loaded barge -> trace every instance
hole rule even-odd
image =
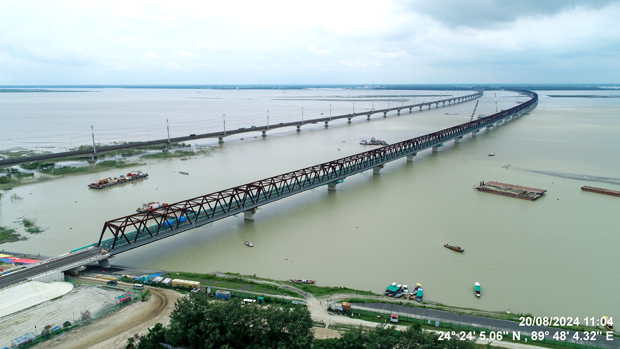
[[[149,174],[138,171],[133,171],[126,174],[127,175],[122,175],[118,178],[113,178],[113,179],[109,177],[105,179],[100,180],[96,183],[92,183],[88,185],[88,188],[95,189],[102,189],[117,185],[126,183],[138,180],[147,178]]]
[[[478,187],[476,187],[477,190],[501,195],[523,199],[532,201],[537,199],[541,197],[547,190],[514,185],[491,181],[492,182],[486,182],[482,181]]]
[[[609,195],[616,196],[620,197],[620,191],[613,190],[588,186],[584,186],[580,188],[584,191],[594,192],[597,193]]]

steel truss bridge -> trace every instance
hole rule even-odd
[[[391,108],[372,110],[363,112],[296,121],[274,125],[269,125],[254,127],[250,127],[233,130],[192,135],[181,137],[176,137],[143,142],[135,142],[118,145],[96,147],[96,150],[90,149],[63,152],[0,160],[0,168],[7,167],[23,163],[46,160],[80,156],[81,157],[95,157],[99,154],[125,149],[161,145],[165,148],[172,143],[191,141],[204,138],[218,138],[221,143],[224,137],[250,132],[262,131],[262,135],[265,136],[269,130],[287,127],[297,127],[298,132],[303,125],[324,122],[326,127],[330,121],[347,118],[350,124],[352,118],[366,115],[369,120],[371,115],[383,113],[384,118],[389,112],[396,111],[400,115],[401,110],[406,109],[412,112],[413,108],[418,108],[421,112],[424,106],[430,109],[434,104],[437,109],[441,103],[443,107],[447,102],[448,104],[464,102],[481,97],[483,94],[481,90],[476,93],[468,95],[409,105],[403,105]]]
[[[244,213],[252,215],[258,207],[324,185],[333,189],[347,177],[372,169],[377,172],[387,163],[405,157],[411,161],[418,152],[431,148],[435,151],[446,142],[452,140],[458,141],[468,134],[474,135],[484,128],[489,129],[509,119],[517,117],[534,108],[538,102],[538,96],[535,92],[520,90],[511,90],[531,97],[528,101],[495,114],[432,133],[346,157],[264,179],[171,204],[165,207],[143,213],[134,214],[105,222],[99,241],[92,245],[101,249],[104,255],[121,253],[164,238],[237,214]],[[470,99],[477,98],[482,92],[468,96]],[[112,237],[104,240],[106,233],[111,233]]]

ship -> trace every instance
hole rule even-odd
[[[376,139],[373,137],[369,140],[371,141],[363,140],[359,143],[362,145],[388,145],[388,143],[386,141],[378,139]]]
[[[547,190],[520,186],[497,182],[492,181],[488,182],[481,181],[479,186],[475,187],[476,189],[480,191],[502,195],[512,197],[533,201],[541,197],[545,194]]]
[[[122,184],[128,183],[134,181],[143,179],[148,178],[148,174],[140,171],[133,171],[124,175],[120,175],[117,179],[117,177],[112,178],[110,177],[100,180],[96,183],[92,183],[88,185],[88,188],[95,189],[102,189]]]
[[[445,247],[449,249],[453,250],[457,252],[462,252],[460,253],[464,252],[464,248],[463,250],[460,246],[452,246],[446,243],[445,245],[444,243],[444,247]]]
[[[311,280],[301,279],[289,279],[289,281],[296,283],[311,284],[313,284],[317,281]]]
[[[254,246],[253,243],[249,242],[250,241],[245,241],[244,244],[249,247],[253,247]]]
[[[474,291],[476,296],[479,297],[481,296],[481,287],[479,283],[480,282],[475,282],[475,284]]]

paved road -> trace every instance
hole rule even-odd
[[[352,303],[353,308],[358,309],[390,313],[390,312],[406,316],[431,320],[431,322],[436,321],[454,323],[468,326],[479,327],[483,329],[497,331],[509,331],[512,339],[512,332],[520,332],[523,336],[527,333],[542,331],[550,331],[544,338],[553,339],[553,335],[557,332],[566,330],[543,326],[521,327],[518,322],[483,317],[463,314],[459,314],[438,310],[417,307],[413,307],[383,303]],[[605,348],[615,349],[620,348],[620,339],[606,340],[604,334],[608,331],[603,331],[601,335],[596,335],[594,341],[576,341],[572,340],[568,341],[567,345],[572,345],[576,343]],[[567,337],[571,339],[575,331],[569,331]],[[583,332],[579,332],[579,336],[583,337]]]
[[[0,289],[26,280],[31,277],[51,271],[58,270],[63,270],[72,269],[67,267],[83,260],[89,260],[90,258],[101,254],[100,249],[92,248],[58,257],[45,261],[40,264],[29,266],[21,270],[0,276]]]

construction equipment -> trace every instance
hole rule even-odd
[[[477,99],[476,104],[473,111],[471,116],[470,121],[472,121],[476,110],[479,102],[479,99],[478,101]]]

